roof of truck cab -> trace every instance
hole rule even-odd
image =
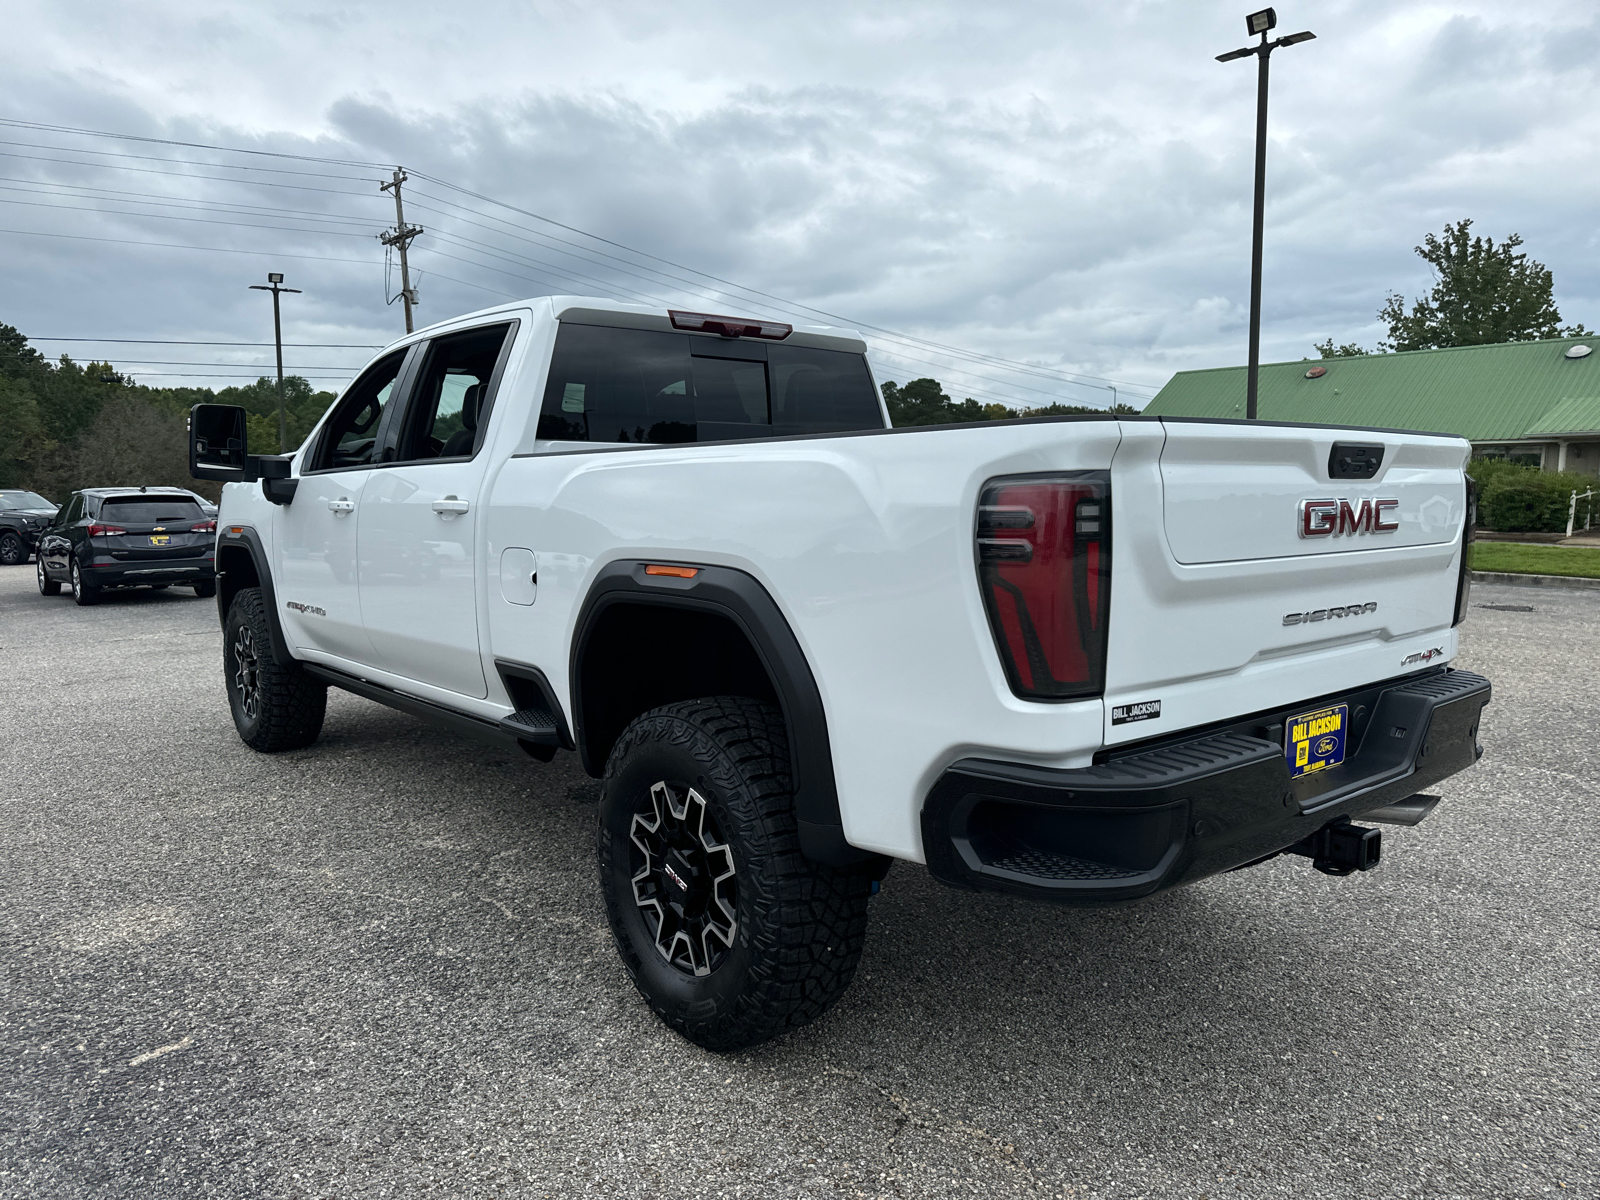
[[[511,301],[451,318],[420,329],[387,345],[382,353],[427,337],[523,309],[549,306],[550,313],[558,318],[566,311],[585,310],[637,316],[667,323],[671,311],[690,312],[734,318],[754,323],[772,320],[754,314],[724,307],[683,305],[674,307],[647,305],[619,301],[604,297],[565,294],[531,297],[523,300]],[[846,327],[807,323],[781,322],[790,325],[795,332],[823,339],[842,339],[861,344],[860,349],[866,348],[860,331]]]
[[[1476,442],[1552,438],[1600,432],[1600,354],[1567,355],[1575,347],[1598,345],[1600,339],[1578,337],[1266,364],[1259,368],[1258,414],[1265,420],[1408,428],[1456,435]],[[1144,410],[1146,415],[1221,418],[1244,416],[1247,367],[1228,367],[1177,373]]]

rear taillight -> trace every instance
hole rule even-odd
[[[191,526],[191,532],[211,533],[215,533],[217,528],[217,524],[215,520],[209,520]]]
[[[1467,614],[1470,593],[1471,549],[1474,542],[1477,516],[1477,492],[1475,482],[1469,475],[1466,479],[1466,510],[1463,533],[1462,554],[1458,577],[1458,585],[1453,626],[1461,624]]]
[[[1063,700],[1099,695],[1103,692],[1110,588],[1110,477],[1103,471],[1005,477],[989,481],[981,493],[976,536],[979,573],[988,618],[1012,689],[1018,696],[1040,700]]]
[[[124,528],[106,524],[91,524],[87,531],[88,536],[92,537],[114,535],[122,535],[127,532]]]

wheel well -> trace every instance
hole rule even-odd
[[[677,701],[722,695],[748,696],[782,707],[776,688],[749,637],[734,620],[718,613],[651,603],[614,602],[596,617],[584,640],[577,668],[581,749],[586,770],[600,776],[613,745],[629,723],[642,712]]]
[[[247,547],[238,545],[224,545],[218,549],[216,564],[218,588],[217,595],[219,614],[224,621],[234,596],[239,590],[259,586],[260,581],[254,559]]]

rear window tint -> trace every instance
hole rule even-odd
[[[538,428],[539,438],[562,441],[676,443],[884,428],[884,422],[864,356],[845,352],[747,342],[723,342],[684,334],[563,324],[558,334]]]
[[[194,499],[186,496],[169,498],[145,496],[131,497],[108,497],[102,501],[100,516],[134,523],[204,519],[203,511]]]

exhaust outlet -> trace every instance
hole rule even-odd
[[[1361,819],[1404,826],[1414,826],[1430,815],[1442,798],[1437,795],[1418,794],[1384,807],[1361,814]]]

